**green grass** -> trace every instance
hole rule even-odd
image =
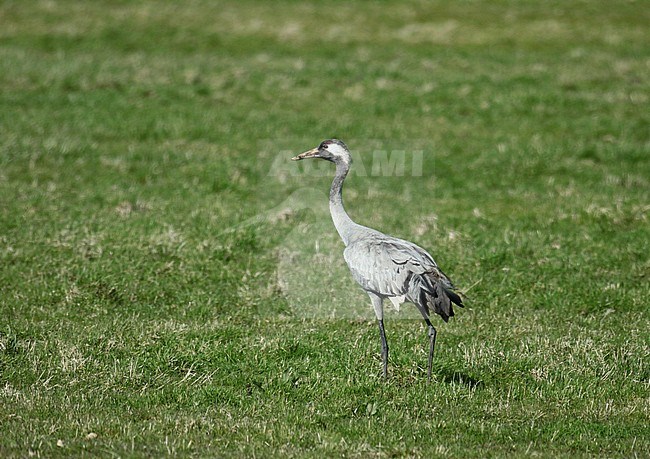
[[[650,457],[650,421],[650,216],[650,10],[643,1],[327,2],[77,2],[63,1],[4,1],[0,7],[0,453],[4,457],[162,457],[339,457]],[[388,383],[380,379],[379,337],[368,301],[347,274],[337,237],[324,207],[332,168],[296,174],[289,157],[334,135],[347,141],[369,173],[351,175],[345,189],[347,208],[355,220],[424,245],[468,296],[467,305],[448,325],[435,318],[439,330],[432,385],[426,383],[426,330],[408,304],[399,315],[389,310],[386,325],[391,352]],[[422,175],[372,175],[373,150],[423,152]]]

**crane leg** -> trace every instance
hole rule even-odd
[[[431,380],[432,368],[432,364],[436,337],[437,333],[435,327],[434,328],[429,319],[425,319],[428,326],[428,334],[430,342],[429,354],[428,359],[428,382],[432,381]]]
[[[432,324],[430,320],[428,315],[427,310],[418,303],[414,303],[418,309],[421,313],[428,327],[429,344],[428,367],[427,378],[429,383],[431,381],[432,369],[432,364],[436,338],[437,332],[435,328]]]
[[[383,375],[384,379],[387,379],[387,373],[388,351],[389,349],[387,343],[384,326],[383,319],[378,319],[378,323],[379,327],[381,340],[382,344],[382,353],[381,351],[383,366]]]
[[[385,333],[383,318],[383,299],[375,294],[370,292],[368,292],[374,310],[377,318],[380,333],[382,349],[381,353],[383,366],[383,376],[386,381],[387,378],[387,374],[388,352],[389,350],[386,338]]]

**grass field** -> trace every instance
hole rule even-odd
[[[29,0],[0,3],[0,456],[5,457],[596,457],[650,457],[650,109],[650,10],[644,1],[237,2],[97,1]],[[438,337],[432,384],[426,384],[426,330],[410,305],[387,315],[386,326],[391,352],[388,383],[381,380],[380,340],[367,297],[353,284],[341,257],[342,248],[325,208],[332,168],[296,169],[288,158],[333,136],[345,140],[357,156],[356,170],[345,184],[346,207],[355,220],[426,247],[467,296],[466,305],[448,325],[435,318]],[[395,164],[405,158],[403,177]]]

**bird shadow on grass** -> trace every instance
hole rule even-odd
[[[484,381],[476,378],[464,372],[447,368],[434,366],[433,371],[433,377],[449,384],[461,384],[472,390],[484,388],[485,384]]]
[[[432,368],[432,375],[431,384],[451,384],[464,386],[471,390],[481,389],[485,387],[485,381],[462,371],[434,364]],[[403,386],[408,386],[427,382],[427,369],[419,366],[416,372],[410,373],[408,377],[400,376],[398,371],[393,374],[389,379],[392,383]]]

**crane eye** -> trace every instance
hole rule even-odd
[[[323,144],[322,147],[323,149],[327,149],[328,148],[328,144]]]

